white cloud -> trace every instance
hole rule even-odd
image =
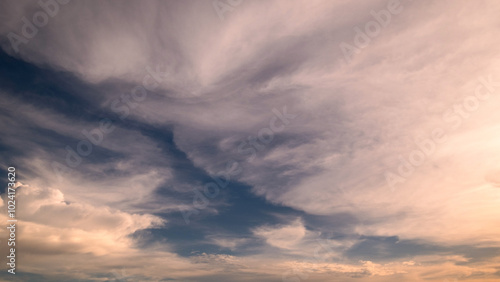
[[[301,221],[298,219],[291,224],[283,226],[275,227],[260,227],[253,230],[254,234],[265,239],[267,243],[278,248],[289,249],[295,246],[303,239],[306,234],[306,230]]]

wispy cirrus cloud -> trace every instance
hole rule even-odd
[[[14,50],[7,34],[21,30],[24,18],[41,9],[36,1],[1,2],[0,107],[2,167],[16,165],[23,186],[19,189],[20,206],[26,224],[19,231],[26,275],[36,280],[114,280],[113,271],[125,270],[127,276],[143,280],[176,279],[186,281],[331,281],[411,281],[448,279],[492,281],[498,278],[498,163],[499,58],[496,49],[499,5],[492,1],[395,1],[375,1],[362,4],[339,1],[244,1],[221,21],[211,1],[148,1],[70,1],[28,42]],[[353,41],[358,28],[376,20],[373,14],[398,3],[404,8],[369,44],[346,61],[339,44]],[[388,186],[387,172],[396,173],[437,129],[446,137],[395,187]],[[80,141],[90,138],[81,132],[97,129],[104,118],[114,127],[77,166],[67,166],[68,150],[76,150]],[[239,163],[239,171],[216,196],[207,200],[205,209],[197,209],[196,197],[231,160]],[[263,146],[257,136],[284,107],[295,118],[280,131],[273,131],[273,141]],[[159,84],[147,90],[147,98],[139,102],[125,99],[143,81],[150,76]],[[470,98],[478,94],[492,94],[471,111]],[[188,225],[179,211],[188,207],[193,211]],[[69,170],[55,171],[54,162],[66,165]]]

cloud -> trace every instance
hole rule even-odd
[[[19,213],[25,223],[19,228],[27,271],[56,279],[110,279],[110,270],[124,268],[139,280],[172,279],[218,281],[281,281],[283,273],[296,266],[308,273],[310,281],[369,279],[373,281],[397,281],[442,280],[452,277],[493,280],[498,268],[493,254],[499,245],[498,149],[499,59],[496,50],[500,5],[491,1],[400,2],[404,11],[391,17],[391,22],[347,63],[338,45],[344,42],[351,44],[370,21],[375,21],[373,14],[387,7],[388,0],[361,4],[342,1],[244,1],[221,22],[210,1],[150,1],[72,2],[60,6],[60,12],[16,53],[6,37],[10,32],[22,33],[22,17],[29,17],[41,9],[37,1],[2,2],[1,9],[0,119],[4,134],[0,142],[2,160],[19,168],[21,181]],[[185,226],[178,209],[193,206],[193,195],[228,165],[228,161],[237,161],[242,172],[231,178],[231,183]],[[116,129],[93,147],[92,153],[60,178],[54,173],[54,161],[66,165],[67,146],[74,149],[86,138],[81,131],[94,129],[102,118],[111,119]],[[115,108],[126,105],[125,98],[154,71],[163,81],[139,103],[128,105],[126,119]],[[284,107],[296,117],[268,143],[259,141],[259,135]],[[424,161],[402,177],[399,169],[420,153]],[[329,246],[321,261],[313,261],[319,241]],[[387,171],[403,178],[395,188],[387,184]],[[443,131],[447,141],[429,143],[436,129]]]
[[[500,171],[492,171],[488,173],[487,173],[485,177],[485,180],[489,182],[493,185],[498,187],[499,185],[500,187]]]
[[[300,220],[296,220],[296,221],[289,225],[277,227],[260,227],[254,230],[254,234],[258,236],[263,237],[269,245],[274,246],[279,248],[288,249],[296,245],[306,234],[306,230]]]
[[[249,239],[241,238],[220,238],[220,235],[216,235],[218,236],[214,236],[212,239],[214,243],[215,244],[219,246],[233,250],[234,250],[241,245],[247,242],[248,240]]]
[[[57,189],[45,187],[35,187],[28,185],[21,185],[16,190],[16,198],[22,198],[22,203],[16,208],[16,215],[22,222],[18,236],[26,248],[22,255],[39,254],[90,253],[96,255],[108,255],[114,253],[119,253],[132,247],[133,243],[128,236],[138,230],[164,225],[164,221],[160,218],[150,215],[131,214],[110,209],[106,207],[97,207],[86,204],[66,202],[63,194]]]

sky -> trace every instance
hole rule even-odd
[[[278,281],[291,282],[500,281],[500,108],[499,1],[442,1],[382,0],[360,1],[281,0],[95,1],[72,0],[0,1],[0,223],[8,227],[8,167],[15,168],[16,261],[14,274],[8,272],[9,228],[0,229],[0,281]]]

